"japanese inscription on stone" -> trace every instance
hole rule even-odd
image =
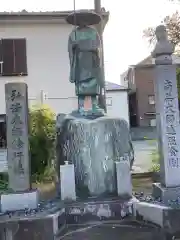
[[[9,97],[10,102],[11,100],[11,105],[10,109],[12,114],[11,115],[12,137],[13,159],[11,159],[15,162],[14,167],[14,172],[15,170],[17,174],[24,174],[24,169],[23,165],[24,159],[23,161],[24,156],[22,148],[24,143],[23,144],[22,135],[23,128],[22,130],[23,122],[21,119],[21,113],[22,109],[21,102],[18,101],[22,98],[21,94],[14,89],[13,89],[10,96]]]
[[[178,101],[177,80],[176,70],[177,66],[173,62],[174,45],[168,40],[168,36],[166,28],[164,25],[159,25],[155,31],[157,42],[154,49],[152,53],[152,57],[155,58],[155,79],[154,83],[156,99],[157,129],[159,150],[160,164],[160,181],[163,186],[168,187],[175,187],[180,186],[180,121]]]
[[[165,79],[164,82],[164,100],[165,120],[166,134],[168,146],[168,166],[171,168],[176,168],[180,167],[179,150],[178,151],[177,140],[177,135],[176,130],[177,120],[176,113],[177,115],[176,102],[174,101],[178,101],[175,98],[174,94],[173,96],[173,86],[174,88],[172,81],[169,79]]]
[[[29,189],[29,183],[30,185],[29,176],[29,156],[28,133],[28,115],[27,92],[27,84],[20,82],[22,83],[7,83],[5,86],[6,102],[7,124],[7,142],[8,162],[9,184],[11,189],[18,191],[23,191]]]

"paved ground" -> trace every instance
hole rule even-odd
[[[158,229],[144,227],[126,226],[122,226],[119,224],[113,224],[109,225],[105,224],[103,225],[98,225],[94,227],[88,226],[90,227],[82,227],[80,230],[70,231],[70,229],[68,234],[63,236],[58,239],[59,240],[63,239],[64,240],[111,240],[109,239],[116,240],[162,240],[164,239],[163,234],[156,230]]]
[[[145,141],[133,141],[133,145],[135,153],[135,160],[133,168],[134,173],[135,172],[148,172],[151,167],[151,155],[152,151],[156,149],[157,147],[157,143],[154,141],[149,141],[143,140]]]

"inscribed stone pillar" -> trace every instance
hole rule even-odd
[[[178,97],[176,77],[176,66],[172,65],[172,58],[173,48],[172,44],[168,41],[167,36],[166,30],[164,26],[159,26],[156,30],[157,43],[154,51],[152,55],[155,59],[156,68],[155,69],[155,88],[156,104],[157,124],[158,138],[160,157],[161,179],[161,184],[166,187],[173,187],[180,186],[180,130],[178,101]]]
[[[29,155],[28,130],[29,126],[28,125],[28,101],[27,88],[27,84],[23,82],[10,82],[5,85],[6,112],[7,120],[7,154],[8,166],[9,184],[9,188],[14,191],[24,191],[29,190],[30,186],[30,178]]]

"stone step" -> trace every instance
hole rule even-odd
[[[76,202],[69,204],[66,205],[66,223],[69,224],[84,224],[88,222],[101,221],[115,220],[119,220],[124,218],[133,216],[133,203],[134,199],[124,200],[120,199],[116,199],[116,200],[97,201],[81,202]]]

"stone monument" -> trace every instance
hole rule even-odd
[[[170,238],[167,239],[174,239],[175,234],[180,231],[179,223],[180,217],[179,205],[180,203],[180,125],[178,101],[178,97],[176,75],[176,66],[172,64],[172,56],[174,49],[173,45],[169,42],[165,26],[161,25],[156,28],[156,32],[157,43],[153,52],[152,55],[155,59],[155,75],[154,82],[156,102],[156,113],[158,137],[158,143],[160,158],[160,183],[153,184],[152,196],[148,198],[148,202],[140,202],[135,204],[135,208],[137,212],[137,215],[143,217],[144,220],[150,221],[164,228]]]
[[[157,197],[161,197],[163,201],[167,201],[177,197],[180,193],[180,121],[179,114],[178,97],[176,75],[176,66],[172,64],[172,53],[174,52],[174,48],[172,44],[168,41],[165,27],[161,25],[156,30],[157,43],[153,52],[152,55],[155,59],[156,68],[155,69],[155,82],[154,80],[156,103],[157,126],[158,136],[158,141],[160,157],[160,161],[161,184],[154,184],[154,193]]]
[[[75,25],[75,29],[70,33],[68,47],[70,66],[70,81],[75,84],[76,90],[76,94],[78,98],[78,109],[63,118],[59,117],[62,122],[57,124],[58,128],[58,145],[57,147],[59,162],[61,166],[67,161],[70,165],[74,165],[75,173],[76,191],[77,197],[84,198],[92,197],[97,198],[108,196],[127,195],[130,199],[132,195],[132,189],[125,191],[120,185],[120,181],[118,181],[118,191],[117,188],[117,178],[120,178],[122,169],[116,162],[121,162],[128,167],[125,167],[130,177],[130,163],[133,159],[133,152],[129,130],[129,126],[125,120],[116,118],[111,118],[105,115],[103,110],[98,105],[97,97],[100,93],[100,87],[102,83],[102,66],[99,53],[101,50],[101,44],[99,35],[92,25],[97,24],[101,21],[100,16],[91,11],[85,11],[81,10],[70,14],[67,19],[68,23]],[[127,178],[128,186],[130,178]]]
[[[28,132],[29,128],[28,119],[28,108],[27,85],[24,83],[16,83],[7,83],[5,86],[6,108],[7,122],[7,140],[8,162],[9,186],[9,188],[16,192],[17,191],[26,191],[30,189],[30,177],[29,154],[29,149]]]
[[[30,178],[29,139],[29,125],[28,120],[29,116],[28,103],[28,97],[27,84],[23,82],[10,82],[5,85],[5,92],[7,124],[7,158],[8,164],[9,190],[5,193],[1,193],[0,224],[0,239],[14,240],[27,239],[35,240],[36,239],[42,239],[46,240],[53,239],[59,234],[62,228],[64,229],[65,223],[65,208],[55,201],[40,203],[38,191],[31,189]]]
[[[28,105],[27,84],[23,82],[10,82],[5,84],[6,115],[7,117],[7,156],[8,166],[9,186],[9,190],[11,193],[1,195],[1,212],[10,211],[23,209],[28,208],[37,208],[38,202],[38,195],[37,191],[31,191],[30,181],[29,142],[28,138],[29,138],[28,132],[29,128],[28,119]]]

